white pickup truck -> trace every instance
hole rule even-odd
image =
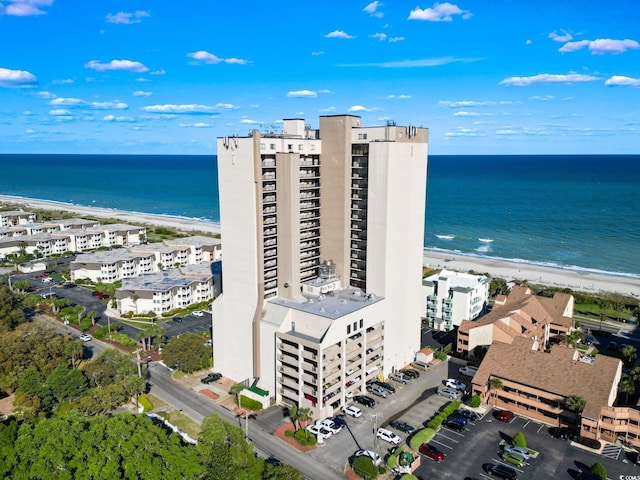
[[[460,368],[459,369],[459,373],[462,375],[470,377],[474,377],[478,370],[477,367],[468,366],[464,366]]]

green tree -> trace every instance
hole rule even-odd
[[[586,405],[586,401],[582,396],[573,395],[568,397],[565,402],[565,405],[567,409],[576,413],[581,414],[584,409]]]
[[[262,476],[262,480],[303,480],[304,476],[297,470],[289,465],[283,464],[277,464],[275,465],[269,462],[265,462],[263,471]]]
[[[22,296],[16,294],[9,289],[8,285],[0,285],[0,334],[14,330],[19,325],[26,321],[24,314],[24,305]]]
[[[604,480],[606,480],[607,476],[607,471],[605,466],[601,463],[597,462],[592,465],[590,469],[590,472],[601,477]]]
[[[515,446],[523,447],[526,448],[527,444],[526,439],[523,434],[522,432],[518,432],[513,438],[511,443]]]
[[[288,413],[290,418],[292,422],[294,431],[298,429],[297,424],[297,422],[299,418],[299,409],[297,405],[293,405],[289,407],[288,408]]]
[[[578,330],[573,331],[564,335],[561,342],[565,345],[575,347],[576,344],[585,339],[585,335],[582,331]]]
[[[300,423],[301,428],[305,428],[307,423],[312,421],[313,420],[312,413],[310,408],[299,408],[298,411],[298,420]]]
[[[510,290],[505,279],[496,277],[490,280],[489,289],[489,294],[491,297],[495,297],[500,294],[505,295],[509,294]]]
[[[631,345],[628,345],[622,349],[622,354],[625,359],[625,364],[631,366],[634,362],[638,355],[637,354],[637,348]]]
[[[143,346],[143,350],[151,349],[151,346],[154,338],[160,336],[164,334],[164,329],[162,326],[154,324],[147,324],[144,328],[137,336],[138,339],[142,340]]]
[[[494,407],[497,401],[497,392],[498,390],[502,390],[503,386],[503,383],[501,379],[496,377],[492,377],[489,382],[489,386],[491,395],[494,399]]]
[[[634,394],[636,391],[636,386],[634,382],[631,378],[626,378],[619,382],[618,391],[625,394],[625,404],[628,405],[629,397],[630,394]]]
[[[91,387],[95,387],[99,388],[107,386],[122,380],[128,377],[137,375],[137,370],[132,360],[120,351],[113,349],[108,349],[93,360],[84,365],[84,371]]]
[[[172,339],[163,350],[162,355],[164,362],[168,365],[176,365],[182,371],[186,373],[190,373],[210,367],[212,363],[211,352],[204,344],[202,340],[202,336],[198,334],[183,334]]]
[[[21,281],[17,281],[12,283],[12,288],[17,291],[23,293],[23,292],[27,292],[31,287],[31,283],[27,280],[23,280]]]
[[[58,365],[53,371],[46,380],[46,384],[51,390],[52,395],[59,402],[76,399],[80,397],[84,393],[88,386],[87,380],[82,371],[75,369],[70,369],[64,365]]]

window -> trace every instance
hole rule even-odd
[[[302,144],[298,144],[298,150],[301,151],[304,149],[304,145]]]
[[[351,326],[349,325],[347,325],[347,334],[348,336],[351,332]]]
[[[357,322],[353,322],[353,330],[356,331],[357,327]]]
[[[260,150],[265,150],[266,147],[264,143],[260,143]]]
[[[363,319],[360,319],[359,323],[359,327],[362,328],[363,328]]]
[[[315,145],[313,144],[310,145],[310,150],[313,151],[315,151]]]
[[[271,143],[270,146],[270,150],[274,150],[276,149],[276,145],[275,143]]]
[[[367,138],[367,134],[365,133],[359,133],[358,135],[358,139],[361,140],[366,140]]]
[[[293,149],[293,144],[288,144],[287,147],[288,151],[292,151]]]

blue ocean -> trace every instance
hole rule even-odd
[[[549,155],[487,156],[429,156],[424,248],[608,273],[640,276],[640,155]],[[81,205],[192,218],[219,222],[217,156],[99,155],[0,155],[0,194],[52,200]]]

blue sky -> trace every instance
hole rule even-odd
[[[304,118],[314,128],[320,115],[348,113],[361,116],[363,126],[382,125],[387,121],[430,128],[430,154],[640,153],[640,6],[636,0],[590,1],[548,0],[462,0],[449,2],[399,1],[244,2],[232,3],[213,0],[146,1],[36,0],[0,0],[0,153],[128,153],[215,154],[217,136],[246,135],[252,130],[278,129],[282,118]]]

